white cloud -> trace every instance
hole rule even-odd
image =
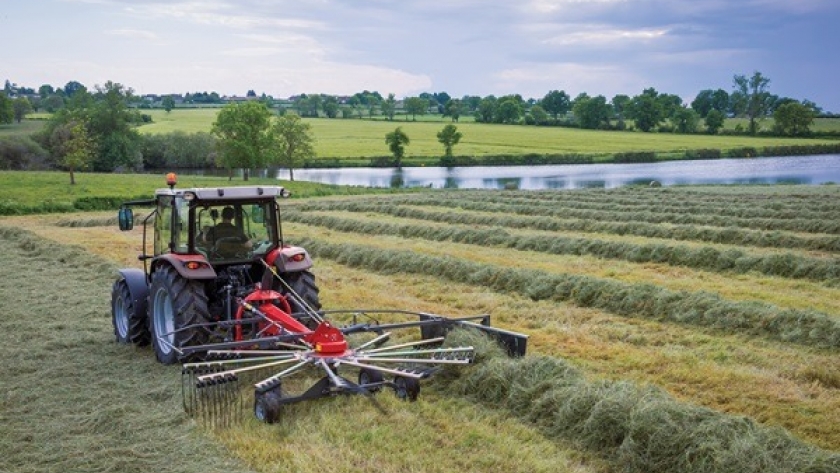
[[[124,37],[132,39],[153,40],[159,40],[158,35],[153,32],[143,30],[131,29],[125,28],[127,29],[119,29],[109,30],[105,31],[106,34],[116,36]]]
[[[656,28],[622,29],[613,28],[606,25],[590,25],[581,27],[571,27],[567,30],[579,29],[576,31],[567,31],[540,41],[544,44],[564,46],[574,45],[593,46],[610,46],[618,43],[622,45],[629,41],[652,41],[666,37],[670,32],[670,28]]]

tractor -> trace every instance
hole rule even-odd
[[[244,379],[253,379],[255,417],[269,423],[277,421],[285,405],[337,394],[371,394],[389,386],[400,399],[416,400],[422,380],[446,365],[472,363],[474,347],[442,347],[446,333],[455,326],[475,329],[499,341],[513,357],[525,354],[528,336],[490,326],[490,315],[450,317],[427,313],[384,309],[322,310],[310,256],[302,247],[289,245],[283,238],[278,199],[289,197],[289,192],[281,186],[250,186],[176,189],[176,175],[167,175],[167,188],[157,189],[153,199],[124,202],[117,213],[120,230],[132,230],[135,222],[134,206],[154,209],[143,218],[142,254],[143,270],[133,268],[121,269],[112,289],[112,318],[116,340],[121,344],[151,345],[158,361],[164,364],[182,363],[182,391],[186,413],[197,416],[220,417],[225,424],[242,394],[238,384]],[[293,395],[288,388],[299,384],[288,378],[314,372],[321,377],[307,389]],[[392,331],[420,328],[419,334],[388,346]],[[332,323],[331,315],[348,321],[343,327]],[[357,373],[356,382],[346,378],[346,371]],[[388,324],[375,318],[387,314]],[[357,337],[373,336],[365,342]]]
[[[216,340],[230,340],[232,336],[221,322],[234,320],[238,311],[236,301],[250,293],[261,283],[267,267],[273,268],[280,278],[271,278],[271,288],[283,295],[291,313],[304,314],[320,310],[319,291],[311,271],[312,261],[305,249],[284,244],[277,199],[289,197],[289,192],[280,186],[254,186],[176,189],[176,177],[171,174],[166,177],[169,187],[156,190],[154,199],[125,202],[119,209],[118,221],[121,231],[132,230],[134,223],[133,206],[154,208],[143,220],[143,252],[138,258],[144,262],[144,270],[131,268],[121,269],[112,289],[112,318],[116,340],[124,344],[151,345],[158,360],[165,365],[185,361],[192,356],[184,354],[184,348],[204,345]],[[240,236],[213,235],[214,230],[233,227]],[[148,238],[152,240],[153,254],[146,254]],[[240,339],[249,335],[240,333],[247,327],[243,326],[238,330]]]

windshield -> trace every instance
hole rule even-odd
[[[195,243],[196,249],[204,254],[212,261],[241,260],[263,255],[269,250],[276,239],[270,203],[225,203],[212,205],[200,205],[195,208]]]

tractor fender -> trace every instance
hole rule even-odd
[[[119,269],[120,278],[126,282],[135,312],[139,314],[146,314],[147,310],[147,304],[149,291],[149,287],[145,272],[139,269],[131,268]]]
[[[267,255],[266,262],[275,266],[280,273],[299,272],[306,270],[312,267],[313,263],[311,258],[307,251],[302,247],[290,246],[286,246],[282,248],[274,250]]]
[[[152,273],[160,266],[165,264],[170,266],[178,272],[181,277],[191,280],[200,280],[215,279],[217,275],[215,271],[208,261],[203,255],[175,254],[168,253],[159,256],[154,259],[152,263]]]

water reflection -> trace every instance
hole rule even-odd
[[[371,168],[307,169],[295,170],[295,179],[334,184],[379,187],[428,187],[441,188],[538,189],[611,188],[629,185],[647,185],[656,180],[663,185],[694,184],[821,184],[831,182],[840,183],[840,155],[822,155],[818,156],[745,159],[731,159],[634,164],[601,164],[542,166],[449,168],[429,167],[394,169]],[[276,175],[281,179],[288,178],[288,171],[279,170]]]

